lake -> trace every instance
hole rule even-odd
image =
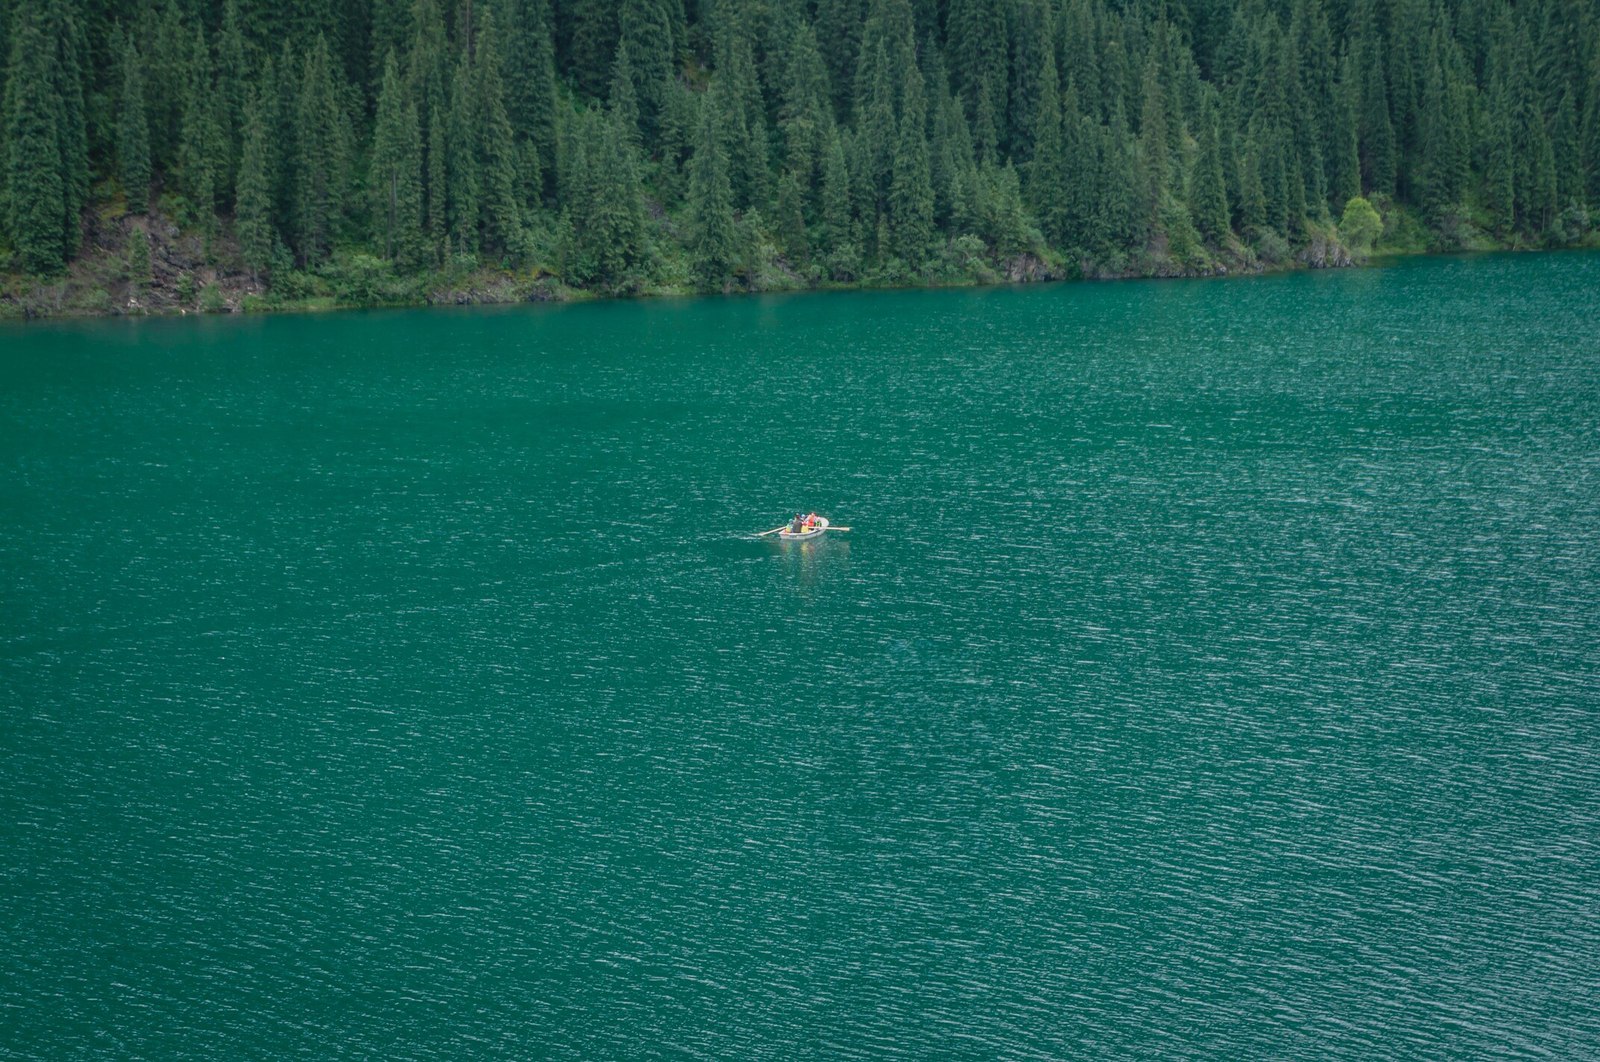
[[[1600,254],[1410,260],[1376,269],[1251,278],[270,317],[44,323],[0,328],[0,1058],[771,1059],[1600,1057]],[[796,545],[754,535],[812,509],[852,529]]]

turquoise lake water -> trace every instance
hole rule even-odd
[[[1441,259],[1267,278],[251,318],[44,323],[0,331],[0,1058],[1029,1059],[1600,1058],[1600,254]],[[852,531],[796,546],[752,536],[812,508]]]

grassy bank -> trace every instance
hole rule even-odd
[[[401,274],[391,262],[359,248],[344,248],[317,269],[300,269],[285,260],[270,278],[240,268],[238,249],[229,237],[180,224],[174,211],[158,208],[136,216],[118,199],[109,199],[85,214],[82,251],[63,275],[51,278],[0,273],[0,318],[180,315],[203,313],[315,312],[358,308],[493,304],[698,294],[686,256],[666,239],[649,281],[611,290],[576,287],[562,281],[559,250],[552,246],[544,256],[549,265],[520,266],[460,256],[430,271]],[[773,244],[756,237],[749,271],[731,293],[921,287],[957,287],[1054,280],[1217,276],[1358,265],[1368,256],[1346,248],[1334,223],[1309,227],[1301,243],[1293,247],[1274,233],[1259,234],[1251,246],[1232,239],[1225,248],[1149,246],[1108,261],[1068,258],[1043,249],[1000,254],[972,236],[954,239],[924,269],[913,271],[892,262],[863,274],[838,277],[819,263],[791,264]],[[1483,220],[1466,213],[1430,227],[1414,211],[1379,200],[1382,230],[1370,252],[1374,256],[1528,249],[1529,245],[1499,241],[1488,235]],[[1589,231],[1585,220],[1561,246],[1600,246],[1600,232]]]

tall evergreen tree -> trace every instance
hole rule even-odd
[[[1208,96],[1201,122],[1199,149],[1190,183],[1190,214],[1194,223],[1206,240],[1215,245],[1221,245],[1230,234],[1229,216],[1226,198],[1220,144],[1220,121],[1215,101]]]
[[[949,0],[946,37],[948,42],[950,71],[956,90],[963,100],[973,129],[980,131],[976,137],[981,155],[990,159],[997,149],[1007,110],[1008,64],[1007,55],[1008,29],[1002,0]]]
[[[13,19],[11,55],[7,68],[5,112],[5,158],[6,220],[11,242],[25,271],[50,275],[61,270],[68,248],[64,234],[67,216],[68,192],[64,182],[60,126],[65,120],[60,101],[52,90],[50,74],[50,48],[42,18],[33,9],[18,10]]]
[[[478,248],[480,216],[481,166],[479,148],[477,98],[473,73],[467,54],[463,52],[458,58],[452,83],[449,109],[446,128],[449,146],[446,194],[448,205],[449,229],[448,247],[456,254],[475,254]]]
[[[202,31],[198,27],[192,44],[188,86],[184,99],[178,162],[182,178],[182,189],[194,218],[208,235],[214,233],[220,170],[225,160],[210,51]]]
[[[251,69],[243,19],[236,0],[224,0],[221,30],[217,36],[216,87],[215,115],[219,148],[224,153],[215,169],[219,196],[230,201],[237,176],[243,115]]]
[[[1062,132],[1062,109],[1059,95],[1056,63],[1053,46],[1045,50],[1038,66],[1038,81],[1032,118],[1033,128],[1032,133],[1033,149],[1029,172],[1027,203],[1047,236],[1058,240],[1065,226],[1061,215],[1064,208],[1062,184],[1065,160]]]
[[[888,200],[895,253],[910,266],[917,267],[923,263],[932,244],[934,203],[925,130],[926,105],[921,75],[914,64],[907,69]]]
[[[619,54],[626,53],[632,94],[637,102],[643,127],[653,142],[659,130],[659,120],[676,66],[677,51],[683,29],[681,25],[675,26],[675,12],[667,0],[621,0],[619,16]]]
[[[297,251],[302,261],[312,265],[326,258],[332,247],[342,216],[349,161],[345,121],[339,105],[326,38],[319,34],[305,58],[295,112],[296,156],[292,179]]]
[[[690,170],[689,200],[692,222],[691,253],[696,280],[708,290],[726,290],[732,282],[738,262],[736,228],[733,215],[733,200],[722,136],[716,127],[723,109],[714,100],[702,107],[696,147]]]
[[[519,157],[505,100],[506,96],[502,78],[497,26],[492,11],[485,11],[480,25],[475,69],[478,125],[479,170],[481,183],[482,222],[486,241],[490,246],[503,252],[519,252],[523,241],[523,221],[519,190]]]
[[[507,114],[511,122],[517,146],[519,177],[529,200],[553,193],[555,187],[556,149],[556,85],[552,28],[548,0],[508,0],[508,43],[503,64]]]
[[[269,267],[277,237],[272,218],[274,210],[273,175],[278,168],[273,145],[272,126],[267,114],[271,89],[249,92],[244,114],[239,175],[236,193],[236,230],[243,262],[254,277]]]
[[[831,246],[838,248],[852,241],[850,194],[850,177],[843,144],[837,129],[830,126],[824,138],[821,172],[821,215],[827,240]]]
[[[395,56],[392,51],[386,58],[382,86],[378,100],[371,162],[368,176],[374,226],[385,255],[404,265],[414,265],[421,259],[424,240],[422,229],[422,153],[415,106],[407,100]]]
[[[1359,89],[1351,56],[1347,53],[1339,61],[1339,75],[1335,90],[1333,121],[1330,140],[1329,163],[1329,185],[1331,202],[1340,206],[1361,193],[1359,143]]]
[[[118,175],[124,189],[129,211],[143,214],[148,208],[148,196],[151,180],[151,163],[142,64],[133,41],[130,37],[125,43],[122,59],[122,80],[119,104],[117,151]]]

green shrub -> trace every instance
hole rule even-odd
[[[1383,223],[1378,213],[1367,199],[1357,196],[1348,200],[1338,227],[1340,238],[1347,248],[1360,257],[1370,254],[1373,244],[1383,232]]]
[[[151,277],[151,247],[148,234],[142,229],[135,228],[128,237],[125,261],[126,278],[135,293],[140,292]]]
[[[218,313],[227,312],[228,308],[225,298],[219,285],[212,283],[204,286],[200,294],[200,309],[205,313]]]

